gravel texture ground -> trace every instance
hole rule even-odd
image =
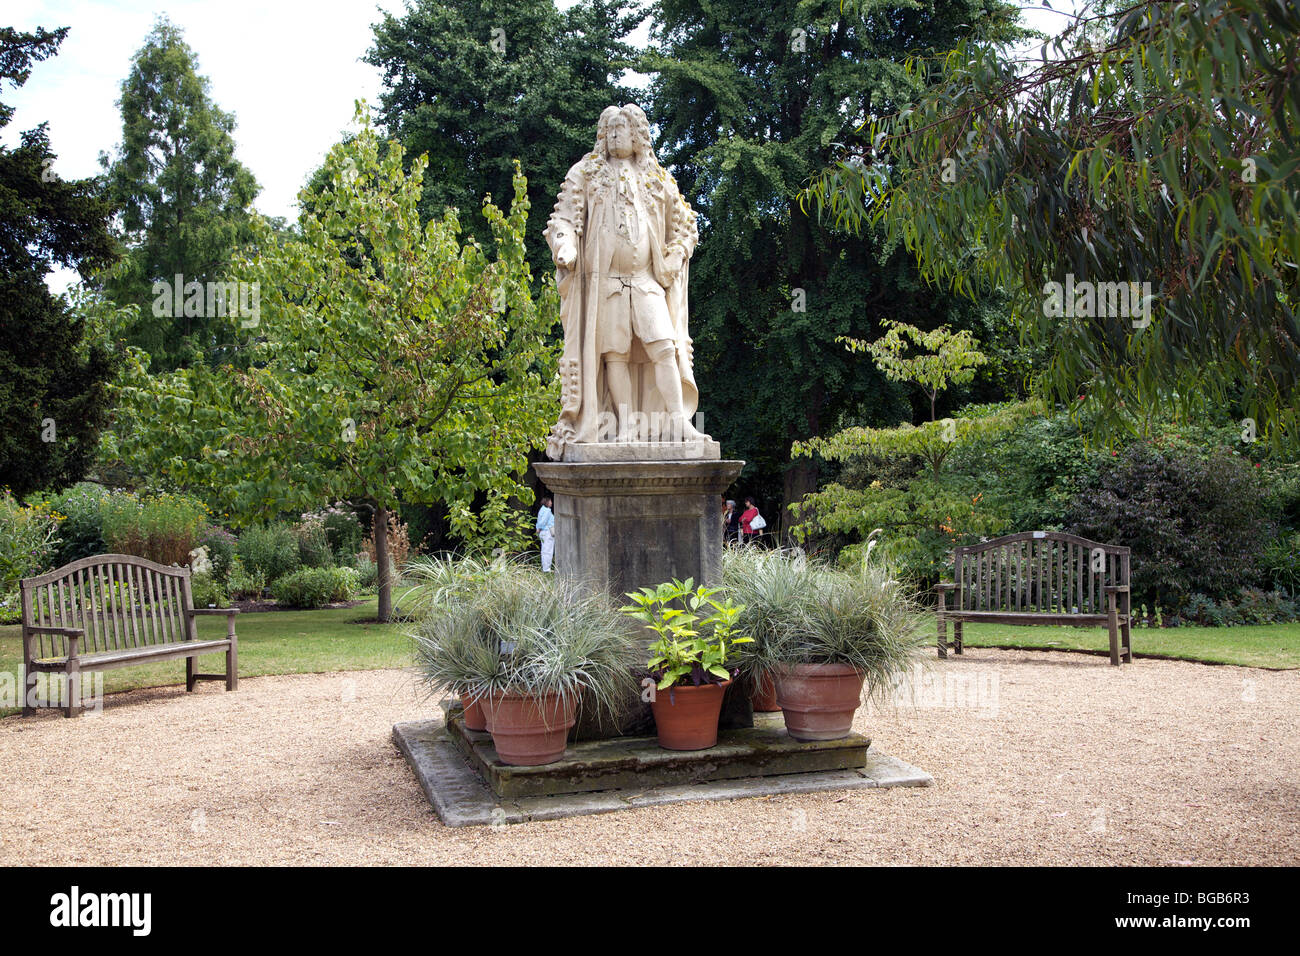
[[[1146,660],[1115,670],[1102,658],[1068,654],[971,649],[913,681],[912,701],[860,709],[854,726],[884,750],[933,773],[934,788],[854,791],[679,805],[513,826],[445,829],[435,817],[391,739],[391,724],[436,712],[400,670],[248,679],[231,695],[213,682],[191,694],[171,687],[110,697],[101,715],[68,721],[53,713],[0,719],[0,855],[9,864],[754,864],[822,864],[1275,865],[1300,863],[1300,673]]]

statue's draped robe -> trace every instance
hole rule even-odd
[[[562,303],[564,350],[560,363],[562,411],[548,442],[548,455],[560,461],[567,443],[613,440],[602,412],[614,413],[605,385],[597,331],[605,298],[600,278],[609,274],[614,249],[618,198],[615,164],[594,151],[570,168],[544,235],[554,252],[569,237],[578,252],[572,267],[556,269]],[[684,417],[689,420],[695,413],[699,398],[693,374],[687,307],[688,263],[698,238],[695,214],[681,196],[674,180],[654,161],[634,165],[651,246],[651,274],[664,286],[681,381]],[[632,383],[634,412],[661,413],[667,408],[655,385],[654,368],[639,342],[634,341],[629,366]],[[683,266],[671,285],[666,284],[665,258],[673,251],[681,253]]]

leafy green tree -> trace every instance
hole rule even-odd
[[[944,573],[945,557],[953,546],[1002,531],[1006,520],[1006,503],[995,488],[984,487],[970,475],[944,467],[954,455],[1012,431],[1040,413],[1040,406],[1032,401],[971,407],[951,417],[914,426],[907,422],[891,428],[851,427],[826,438],[796,444],[793,453],[842,462],[866,461],[868,481],[853,482],[844,475],[790,506],[804,521],[793,529],[797,539],[807,542],[819,534],[838,535],[856,543],[845,549],[845,559],[856,559],[871,530],[883,529],[882,552],[921,583],[933,583]]]
[[[153,370],[167,370],[204,361],[215,363],[222,358],[218,330],[223,327],[217,303],[190,296],[176,315],[176,275],[183,275],[183,284],[221,282],[233,248],[251,239],[249,208],[258,191],[256,180],[235,156],[233,115],[220,110],[209,97],[209,81],[197,73],[197,56],[183,39],[180,29],[161,17],[135,57],[119,101],[123,122],[123,140],[114,161],[101,154],[113,200],[121,216],[122,239],[129,251],[125,264],[105,279],[105,289],[119,305],[135,304],[139,309],[137,324],[129,330],[128,341],[150,353]],[[169,296],[154,283],[168,283]]]
[[[653,75],[651,118],[660,125],[663,157],[700,215],[703,235],[690,271],[693,333],[705,426],[735,456],[747,459],[746,482],[780,482],[785,502],[794,502],[817,485],[817,461],[789,458],[793,443],[831,432],[849,420],[877,424],[913,417],[907,393],[887,383],[877,368],[839,347],[838,337],[873,338],[886,317],[926,328],[945,323],[961,328],[980,328],[983,310],[925,286],[905,252],[881,243],[846,240],[807,215],[796,198],[809,179],[838,153],[836,144],[854,142],[867,116],[900,108],[921,93],[925,80],[904,70],[904,60],[915,53],[949,49],[974,27],[993,37],[1014,35],[1014,9],[998,0],[938,0],[934,2],[874,2],[858,14],[842,10],[840,0],[784,0],[760,5],[742,0],[660,0],[654,8],[653,48],[640,69]]]
[[[527,513],[508,505],[512,495],[530,501],[521,482],[529,451],[542,445],[556,400],[554,351],[545,341],[559,314],[553,290],[533,300],[524,237],[528,208],[525,178],[516,170],[513,205],[508,216],[486,201],[482,208],[493,235],[494,259],[474,240],[465,241],[455,212],[422,224],[418,209],[426,165],[420,158],[405,172],[401,145],[383,146],[369,125],[328,155],[323,189],[304,201],[300,238],[276,243],[257,219],[258,249],[231,270],[239,281],[261,283],[260,306],[247,370],[198,366],[150,379],[138,360],[121,392],[129,413],[123,454],[141,470],[182,488],[202,489],[213,505],[247,522],[314,508],[324,501],[349,500],[373,508],[382,620],[391,616],[387,516],[403,501],[444,504],[458,537],[472,545],[518,547],[528,538]]]
[[[582,0],[561,13],[550,0],[415,0],[400,18],[387,13],[375,29],[375,41],[366,59],[384,72],[379,116],[389,135],[403,142],[409,157],[428,154],[430,170],[421,207],[425,219],[441,217],[445,207],[474,208],[484,195],[510,195],[514,158],[522,162],[529,181],[529,198],[534,208],[548,212],[569,167],[593,147],[596,120],[605,106],[630,102],[634,94],[616,81],[636,51],[624,41],[644,15],[637,5],[614,0]],[[541,234],[546,214],[537,216],[528,233],[529,260],[535,277],[542,280],[553,273],[549,250]],[[470,228],[482,241],[487,235],[477,223]]]
[[[884,319],[882,323],[887,330],[882,339],[869,343],[849,337],[842,340],[851,351],[868,351],[890,381],[912,381],[919,384],[930,401],[931,421],[935,420],[938,394],[954,384],[969,382],[974,377],[977,367],[987,363],[987,357],[977,349],[974,337],[968,329],[955,332],[945,326],[926,332],[905,323]],[[928,350],[911,355],[905,355],[908,340],[915,345]]]
[[[97,434],[107,412],[106,383],[114,372],[110,354],[87,335],[85,321],[49,292],[44,279],[55,264],[89,273],[112,262],[115,253],[108,225],[110,210],[96,179],[70,181],[60,178],[44,124],[22,133],[17,148],[0,146],[0,483],[21,498],[34,490],[70,485],[84,475],[97,446]],[[55,55],[69,28],[24,33],[0,27],[0,84],[24,85],[34,64]],[[0,103],[0,129],[8,125],[15,110]]]
[[[940,57],[917,56],[907,64],[906,76],[939,79],[908,109],[879,110],[858,144],[847,144],[811,187],[810,200],[826,219],[907,245],[933,283],[973,296],[998,286],[1010,293],[1025,340],[1048,351],[1036,385],[1047,398],[1070,403],[1083,393],[1099,434],[1107,437],[1174,413],[1203,417],[1233,404],[1278,446],[1300,440],[1300,264],[1300,73],[1300,7],[1283,0],[1195,0],[1185,3],[1113,2],[1086,11],[1033,62],[997,43],[973,40]],[[1079,297],[1060,295],[1073,282]]]
[[[835,462],[867,460],[878,477],[855,485],[844,476],[791,505],[792,510],[810,521],[794,530],[797,538],[805,541],[820,532],[849,537],[859,542],[846,553],[855,559],[873,529],[885,530],[884,550],[901,568],[927,582],[937,579],[951,544],[999,529],[1004,518],[995,493],[990,495],[966,474],[957,474],[944,466],[953,455],[1021,426],[1041,411],[1037,403],[1027,402],[974,407],[955,417],[936,420],[934,411],[938,394],[954,384],[970,380],[987,359],[967,331],[955,332],[945,326],[928,333],[904,324],[889,321],[887,334],[875,342],[846,341],[850,351],[868,351],[891,381],[911,381],[921,386],[931,401],[931,420],[917,427],[906,421],[893,428],[850,427],[828,437],[797,443],[792,452],[800,457],[816,455]],[[924,350],[907,354],[907,339]],[[908,466],[912,461],[928,467],[928,474]]]

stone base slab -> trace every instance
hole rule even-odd
[[[700,800],[716,801],[752,797],[866,788],[925,787],[933,785],[933,778],[922,770],[870,747],[862,767],[657,786],[635,786],[594,792],[522,797],[497,797],[452,742],[442,720],[427,720],[396,724],[393,729],[394,742],[405,757],[441,822],[448,827],[480,825],[499,826]]]
[[[702,751],[671,751],[660,748],[655,736],[622,737],[571,743],[560,761],[537,767],[518,767],[503,763],[496,753],[490,733],[467,730],[462,713],[447,718],[446,735],[497,796],[511,798],[678,785],[750,777],[854,769],[865,765],[870,740],[856,733],[836,741],[800,742],[789,736],[779,715],[754,715],[754,727],[720,731],[717,746]]]

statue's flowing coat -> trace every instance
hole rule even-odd
[[[601,153],[591,152],[573,166],[567,174],[545,234],[552,250],[558,249],[567,237],[573,239],[578,255],[570,268],[557,268],[565,345],[560,367],[562,381],[561,414],[548,443],[548,453],[553,460],[561,460],[566,443],[610,440],[613,436],[600,434],[602,412],[613,412],[605,387],[598,335],[604,298],[600,278],[609,274],[614,247],[617,183],[613,165]],[[664,286],[682,386],[683,412],[688,420],[696,411],[698,396],[693,373],[687,309],[688,263],[698,238],[695,215],[681,196],[673,178],[650,156],[632,165],[645,209],[650,238],[652,275]],[[653,367],[640,345],[634,342],[630,367],[636,410],[652,413],[666,409],[654,383]],[[670,286],[664,260],[673,251],[680,252],[684,264]]]

